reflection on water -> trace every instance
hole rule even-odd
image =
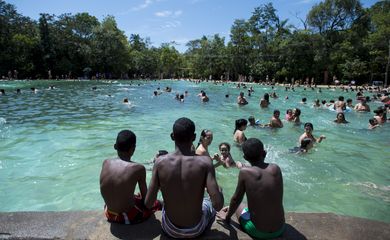
[[[151,177],[152,160],[156,152],[161,149],[171,151],[175,148],[169,136],[174,121],[183,115],[195,121],[198,137],[202,129],[211,129],[214,133],[214,139],[209,149],[211,154],[218,152],[218,143],[226,141],[233,144],[234,121],[239,118],[247,118],[252,115],[262,123],[268,123],[274,109],[279,109],[283,119],[286,109],[298,107],[302,110],[301,121],[314,123],[314,136],[326,135],[327,139],[305,154],[291,154],[288,150],[296,146],[299,137],[303,132],[303,126],[284,122],[284,128],[275,130],[260,128],[248,128],[245,132],[246,136],[260,138],[265,144],[268,162],[276,163],[282,168],[284,179],[284,204],[287,211],[320,212],[331,212],[380,220],[389,222],[389,160],[390,130],[388,125],[371,131],[366,129],[372,113],[345,113],[350,125],[338,125],[333,122],[337,114],[326,109],[316,109],[311,106],[314,99],[326,100],[335,99],[340,95],[355,99],[354,93],[323,89],[322,93],[296,88],[295,92],[285,91],[283,87],[275,87],[279,99],[272,99],[269,109],[259,109],[259,102],[265,93],[274,91],[269,87],[255,85],[253,95],[247,98],[249,104],[242,107],[237,106],[236,99],[240,91],[232,84],[217,85],[205,83],[197,84],[181,81],[150,81],[2,81],[1,86],[8,94],[0,97],[0,192],[0,211],[69,210],[102,209],[103,204],[99,189],[99,177],[102,160],[116,155],[113,146],[117,133],[124,128],[132,129],[137,136],[137,147],[133,160],[144,163],[148,169],[147,182]],[[224,190],[225,200],[229,201],[237,183],[238,169],[217,168],[217,180]],[[159,87],[162,91],[167,85],[173,88],[172,92],[153,97],[153,91]],[[233,147],[231,153],[236,161],[245,161],[239,148]],[[201,90],[205,90],[210,99],[209,103],[201,103],[197,95]],[[189,92],[183,103],[174,99],[176,92],[180,93]],[[304,105],[299,103],[302,97],[308,98],[308,104]],[[36,93],[30,92],[30,86],[39,89]],[[123,98],[128,98],[131,104],[123,104]],[[16,88],[22,89],[22,94],[16,95]],[[369,103],[373,110],[379,103]],[[48,89],[53,84],[55,89]]]

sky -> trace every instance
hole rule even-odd
[[[226,39],[225,42],[229,40],[230,29],[236,19],[248,20],[256,7],[271,1],[280,19],[288,19],[289,23],[299,28],[302,28],[299,18],[305,19],[307,14],[313,6],[322,1],[318,0],[4,0],[8,3],[15,5],[19,13],[38,21],[40,13],[47,13],[57,15],[68,13],[74,14],[82,12],[86,12],[96,17],[101,21],[106,16],[111,15],[115,17],[119,28],[125,32],[126,36],[133,34],[138,34],[143,38],[149,37],[153,46],[157,47],[164,43],[169,43],[173,41],[176,43],[175,48],[182,52],[186,50],[186,43],[191,40],[199,39],[203,36],[211,36],[218,34]],[[361,0],[363,7],[369,7],[378,1],[372,0]]]

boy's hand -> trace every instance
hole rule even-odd
[[[227,217],[227,215],[229,208],[228,206],[227,206],[223,208],[218,212],[217,213],[217,217],[222,220],[223,220],[228,223],[229,223],[231,218],[229,217]]]

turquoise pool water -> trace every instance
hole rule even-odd
[[[337,125],[332,122],[337,114],[325,109],[315,109],[311,106],[314,99],[334,99],[341,95],[355,99],[354,93],[323,89],[322,93],[301,88],[286,92],[283,87],[277,87],[276,91],[280,98],[271,100],[270,109],[259,109],[259,100],[265,92],[271,92],[270,87],[254,85],[255,93],[247,98],[250,105],[238,107],[235,100],[240,91],[233,84],[217,85],[206,83],[197,84],[184,81],[42,81],[0,81],[0,87],[8,93],[0,99],[0,211],[44,211],[91,210],[102,209],[103,203],[99,190],[99,177],[102,160],[116,155],[113,146],[117,133],[126,128],[133,130],[137,136],[137,147],[133,160],[146,164],[148,183],[151,176],[151,160],[158,149],[174,150],[174,145],[169,136],[174,121],[183,115],[195,121],[198,136],[203,128],[211,129],[214,133],[214,140],[210,147],[210,153],[216,152],[218,144],[224,140],[231,143],[235,120],[253,115],[262,122],[268,121],[274,109],[280,109],[283,117],[287,108],[299,107],[302,111],[301,120],[314,123],[314,136],[324,134],[328,138],[306,155],[289,154],[288,149],[296,146],[299,137],[303,131],[302,127],[284,122],[285,127],[277,130],[248,128],[245,132],[246,136],[260,138],[264,143],[268,152],[266,161],[276,163],[281,167],[284,178],[284,206],[287,211],[308,212],[330,212],[379,220],[390,222],[390,161],[390,128],[388,124],[376,130],[367,130],[368,120],[373,113],[346,113],[349,125]],[[229,202],[237,181],[238,169],[224,169],[220,167],[217,171],[217,181],[224,189],[226,206]],[[183,104],[174,100],[175,92],[183,93],[186,89],[190,93]],[[158,86],[163,90],[168,85],[174,90],[153,98],[152,93]],[[197,95],[203,88],[211,99],[209,103],[201,103]],[[239,148],[233,147],[231,152],[235,160],[243,160]],[[299,103],[303,96],[307,97],[309,104],[303,105]],[[131,106],[121,103],[126,96],[131,102]],[[30,86],[39,89],[35,94],[30,91]],[[373,110],[380,103],[369,103]],[[22,95],[15,94],[17,88],[22,89]],[[54,90],[48,90],[50,85],[56,86]],[[288,94],[289,100],[283,99]],[[228,92],[230,97],[224,98]],[[96,91],[91,90],[96,85]]]

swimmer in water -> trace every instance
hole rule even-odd
[[[233,137],[235,142],[239,144],[241,144],[246,141],[247,138],[246,137],[244,133],[244,130],[246,130],[248,121],[245,119],[239,119],[235,121],[235,126],[234,135]]]
[[[289,149],[289,152],[292,153],[306,153],[308,150],[308,148],[312,141],[313,140],[309,138],[305,138],[300,142],[300,146],[298,147],[294,147],[293,149]]]
[[[215,168],[222,165],[225,168],[235,167],[239,168],[243,167],[243,164],[240,162],[235,162],[232,157],[230,153],[230,146],[228,143],[224,142],[219,145],[220,156],[218,153],[214,153],[213,160],[217,161],[216,165],[215,163],[214,166]]]
[[[380,126],[377,120],[378,119],[372,118],[370,119],[369,120],[369,124],[368,129],[374,129]]]
[[[308,138],[312,140],[310,144],[307,146],[307,150],[311,149],[313,147],[314,143],[321,143],[322,141],[323,140],[327,138],[323,135],[322,134],[319,138],[315,138],[312,133],[314,128],[313,127],[312,123],[308,122],[304,124],[304,128],[305,132],[301,135],[299,139],[299,143],[300,143],[304,140],[302,139]]]
[[[200,137],[197,148],[195,153],[198,155],[203,156],[209,156],[210,158],[210,155],[208,151],[208,146],[212,143],[213,137],[213,132],[207,129],[203,129],[201,132]]]
[[[244,96],[244,92],[240,92],[239,96],[237,98],[237,104],[240,105],[247,105],[248,103],[248,102]]]
[[[339,124],[343,123],[344,124],[349,123],[345,118],[345,116],[343,112],[339,112],[338,114],[337,112],[336,119],[335,118],[334,122]]]

